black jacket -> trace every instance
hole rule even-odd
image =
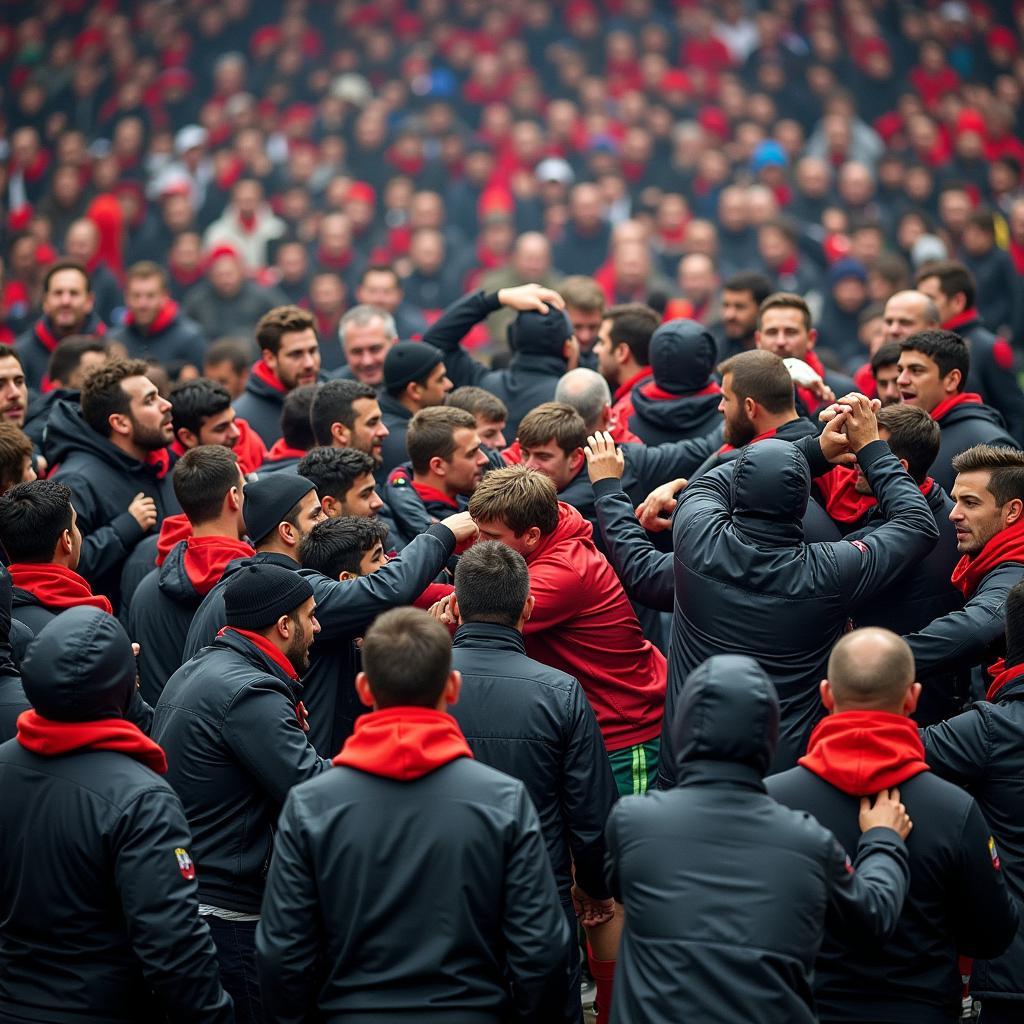
[[[280,1024],[298,1024],[314,1017],[325,1024],[366,1024],[370,1021],[493,1024],[561,1021],[565,999],[567,922],[559,903],[538,819],[524,784],[470,758],[457,757],[409,780],[387,777],[387,768],[339,766],[291,792],[283,811],[256,944],[267,1018]]]
[[[448,528],[437,523],[373,574],[341,583],[308,570],[301,570],[314,588],[316,615],[321,629],[311,649],[310,667],[303,677],[302,699],[309,715],[309,741],[321,756],[334,756],[351,733],[356,719],[367,710],[354,692],[354,681],[361,664],[355,642],[378,615],[391,608],[412,603],[441,570],[454,549],[454,536]],[[221,580],[204,599],[194,617],[185,642],[183,657],[189,659],[211,643],[225,622],[223,591],[227,578],[250,560],[230,562]],[[278,554],[257,553],[251,561],[268,561],[298,571],[296,562]]]
[[[931,726],[922,731],[926,760],[936,774],[966,789],[976,800],[993,833],[1007,887],[1019,905],[1024,904],[1024,831],[1020,809],[1024,800],[1024,678],[1017,677],[1001,689],[992,700],[974,703],[963,713],[943,723]],[[1006,953],[987,961],[974,961],[970,991],[977,996],[1019,1000],[1018,1005],[1024,1008],[1024,930],[1019,930]]]
[[[243,635],[229,629],[169,678],[154,713],[153,738],[166,750],[169,764],[168,780],[180,797],[194,837],[194,851],[201,903],[249,914],[258,913],[272,850],[277,817],[290,787],[323,771],[330,764],[317,756],[297,719],[296,708],[302,689],[272,660]]]
[[[78,750],[59,756],[42,756],[12,740],[0,746],[0,851],[5,867],[0,876],[0,915],[4,922],[4,938],[0,946],[0,1020],[53,1024],[145,1024],[168,1019],[229,1024],[234,1018],[230,1001],[221,988],[213,943],[197,909],[197,888],[189,857],[193,845],[181,803],[168,783],[149,767],[125,753],[95,749]],[[68,617],[75,622],[34,647],[28,666],[37,700],[42,687],[49,707],[66,707],[77,720],[121,717],[134,683],[130,660],[113,662],[108,631],[96,630],[94,610],[75,609]]]
[[[14,347],[25,373],[26,381],[30,388],[38,389],[46,375],[50,357],[60,338],[54,331],[47,317],[43,316],[34,325],[15,340]],[[105,327],[97,314],[92,312],[80,329],[73,333],[89,335],[104,335]]]
[[[720,653],[746,654],[757,660],[776,686],[782,709],[782,730],[774,769],[790,768],[804,751],[810,731],[823,714],[817,691],[832,647],[845,629],[850,613],[881,590],[896,572],[926,556],[939,536],[931,511],[917,486],[882,441],[874,441],[857,455],[887,522],[862,540],[806,544],[802,524],[812,472],[827,467],[818,442],[812,437],[796,446],[769,439],[746,447],[735,461],[691,482],[683,494],[673,520],[675,598],[665,717],[668,724],[686,677],[709,656]],[[670,732],[664,728],[658,770],[664,781],[672,782],[675,759]]]
[[[391,518],[402,544],[406,545],[436,522],[465,509],[468,505],[468,498],[461,496],[455,499],[444,500],[440,497],[424,499],[414,487],[412,481],[413,475],[410,463],[404,462],[393,470],[387,481],[382,494]]]
[[[996,410],[986,405],[965,402],[952,408],[939,420],[940,430],[940,448],[929,473],[947,493],[951,493],[956,477],[951,460],[958,454],[978,444],[989,444],[1001,447],[1017,447],[1017,443],[1005,430],[1001,416]]]
[[[465,623],[455,632],[452,666],[463,674],[459,701],[450,708],[477,759],[524,782],[537,811],[562,901],[568,903],[574,864],[577,883],[594,899],[609,898],[603,873],[605,822],[618,794],[595,716],[576,678],[526,657],[524,639],[517,630],[489,623]]]
[[[553,262],[563,273],[572,274],[592,275],[606,261],[611,237],[611,229],[609,224],[603,223],[591,234],[581,234],[571,220],[565,226],[562,239],[555,245],[553,253]]]
[[[260,378],[251,371],[243,393],[233,404],[237,416],[245,419],[261,438],[268,449],[282,436],[281,419],[286,392],[280,391]]]
[[[409,457],[406,446],[406,433],[413,414],[398,400],[382,390],[378,396],[383,422],[390,432],[382,441],[382,454],[381,473],[385,476],[398,466],[407,461]]]
[[[1004,951],[1016,932],[1018,921],[1000,870],[995,867],[989,847],[990,830],[972,797],[927,771],[899,782],[900,798],[910,810],[914,826],[906,842],[910,865],[910,888],[896,929],[886,943],[850,941],[840,928],[829,928],[815,966],[814,988],[821,1022],[860,1022],[868,1019],[879,1024],[945,1024],[959,1019],[962,987],[957,957],[992,957]],[[769,795],[792,809],[808,812],[849,850],[855,847],[861,834],[858,824],[860,794],[852,796],[802,765],[765,781]]]
[[[673,395],[663,391],[650,381],[645,381],[635,387],[632,393],[633,412],[628,421],[629,429],[647,445],[659,445],[689,438],[703,437],[720,425],[722,416],[719,411],[721,396],[717,390],[707,393],[701,391],[689,394]]]
[[[43,450],[46,427],[49,417],[56,404],[61,401],[67,401],[77,406],[80,401],[80,390],[68,388],[55,388],[49,391],[40,393],[31,392],[23,430],[38,450]]]
[[[967,341],[970,351],[970,366],[965,391],[979,393],[984,402],[1000,413],[1010,435],[1016,439],[1018,446],[1024,443],[1024,397],[1014,367],[1014,353],[1007,341],[998,337],[983,324],[975,310],[966,312],[964,322],[957,322],[953,330]]]
[[[215,290],[208,280],[200,281],[186,293],[183,303],[184,313],[200,326],[208,342],[227,336],[251,336],[255,326],[259,319],[273,308],[287,303],[286,296],[276,288],[266,288],[252,281],[245,281],[237,295],[227,299]]]
[[[58,402],[49,419],[44,453],[53,471],[52,478],[70,486],[83,540],[78,572],[92,583],[94,591],[107,595],[116,606],[121,567],[127,556],[144,535],[143,530],[127,510],[136,493],[142,492],[155,501],[158,515],[157,530],[165,516],[180,512],[169,471],[161,477],[158,469],[127,456],[86,424],[77,405],[69,402]]]
[[[12,626],[11,606],[12,596],[12,586],[10,576],[6,569],[0,566],[0,744],[14,737],[16,730],[16,722],[19,715],[30,708],[30,704],[25,694],[21,683],[20,674],[14,659],[11,640]]]
[[[506,437],[515,438],[520,420],[536,406],[553,400],[559,379],[566,372],[567,366],[560,353],[546,355],[515,352],[507,369],[493,370],[478,362],[461,348],[460,342],[471,328],[501,307],[496,294],[478,291],[467,294],[450,306],[424,334],[423,341],[433,345],[442,351],[447,372],[455,387],[474,385],[490,391],[504,402],[508,410]]]
[[[156,325],[157,329],[143,332],[133,323],[124,324],[110,331],[110,337],[124,345],[130,358],[155,360],[166,366],[175,378],[183,366],[190,365],[202,370],[206,341],[200,326],[179,311],[172,318],[163,317]]]
[[[611,813],[607,828],[609,880],[614,894],[626,905],[625,926],[617,963],[611,1019],[656,1024],[693,1020],[711,1024],[810,1024],[817,1021],[811,989],[813,970],[829,910],[852,932],[883,939],[894,929],[908,885],[907,850],[895,831],[874,828],[861,837],[854,866],[831,834],[808,815],[788,810],[766,795],[763,778],[773,757],[779,710],[770,681],[750,657],[715,656],[690,675],[672,725],[679,783],[672,791],[622,798]]]

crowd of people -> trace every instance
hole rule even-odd
[[[656,1021],[1007,1024],[1024,1018],[1024,390],[1024,52],[1024,5],[967,4],[574,2],[180,3],[12,4],[0,36],[0,1024],[504,1022]]]

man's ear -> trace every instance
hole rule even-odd
[[[624,343],[620,343],[612,347],[612,355],[617,364],[622,365],[630,359],[632,352],[628,345]]]
[[[188,449],[199,446],[199,439],[194,433],[186,428],[180,428],[174,432],[176,440],[180,443],[183,448]]]
[[[963,375],[959,369],[952,369],[942,379],[942,383],[947,394],[953,395],[959,393]]]
[[[749,396],[743,399],[743,406],[744,412],[748,419],[753,421],[759,414],[760,408],[757,402]]]
[[[585,461],[585,454],[583,448],[578,448],[573,451],[569,458],[569,465],[571,470],[576,474],[581,469]]]
[[[446,706],[456,704],[460,695],[461,687],[461,673],[457,670],[453,669],[450,673],[444,687],[442,694],[442,701]]]
[[[279,617],[275,624],[275,631],[277,636],[283,640],[287,640],[291,637],[293,626],[292,619],[286,614]]]
[[[265,348],[261,350],[261,357],[263,362],[272,370],[276,372],[278,364],[278,357],[270,350]]]
[[[321,508],[327,518],[338,518],[342,513],[341,504],[338,499],[331,495],[324,495],[321,500]]]
[[[813,349],[816,343],[818,337],[818,333],[816,329],[812,328],[808,331],[809,349]]]
[[[522,620],[524,623],[530,619],[536,603],[536,599],[532,593],[530,593],[527,598],[523,611]]]
[[[277,531],[280,539],[283,544],[289,547],[297,547],[299,540],[294,527],[291,523],[283,521],[277,525]]]
[[[450,611],[455,619],[459,619],[460,617],[458,605],[458,601],[456,593],[452,590],[450,601]]]
[[[341,447],[350,447],[351,431],[343,424],[339,422],[335,422],[331,424],[331,436],[332,442]]]
[[[835,712],[835,698],[828,680],[825,679],[820,682],[819,691],[820,697],[823,705],[830,714]]]
[[[342,570],[338,575],[339,582],[348,582],[346,581],[357,579],[358,575],[347,570]]]
[[[118,413],[113,413],[108,418],[108,424],[112,432],[126,437],[131,435],[133,429],[129,415]]]
[[[908,460],[904,459],[898,459],[899,463],[905,470],[909,472],[909,465]]]
[[[447,464],[444,459],[439,456],[434,456],[429,461],[429,470],[434,474],[441,477],[446,476],[446,472]]]
[[[902,708],[905,715],[910,716],[916,711],[922,689],[922,685],[918,682],[914,682],[909,686],[905,695]]]
[[[375,701],[371,690],[369,684],[368,678],[365,672],[359,672],[355,680],[355,689],[360,701],[365,705],[372,708],[375,707]]]
[[[236,486],[229,489],[226,496],[227,507],[231,512],[236,512],[242,508],[243,502],[243,497],[241,489]]]
[[[541,529],[535,525],[526,530],[523,536],[526,547],[532,551],[539,543],[542,537]]]
[[[1004,505],[1005,513],[1005,524],[1008,526],[1019,521],[1024,511],[1024,503],[1019,499],[1012,499]]]
[[[60,548],[62,549],[63,554],[70,555],[74,546],[73,536],[70,530],[64,530],[61,535],[58,543]]]

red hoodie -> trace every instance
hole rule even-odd
[[[608,750],[615,751],[655,738],[661,729],[667,672],[665,658],[644,636],[615,571],[593,543],[591,526],[574,507],[559,502],[559,522],[527,559],[535,608],[524,628],[528,656],[578,678],[593,708]]]
[[[60,756],[85,750],[108,750],[123,753],[139,761],[159,774],[165,774],[168,769],[164,750],[132,723],[123,719],[103,719],[80,722],[53,721],[42,716],[32,709],[22,713],[17,719],[17,740],[22,747],[42,756]]]
[[[357,719],[353,733],[333,761],[336,766],[344,766],[403,782],[414,781],[456,759],[473,755],[455,719],[445,712],[421,707],[401,706],[371,712]]]
[[[899,785],[911,777],[929,770],[924,758],[924,750],[916,725],[910,718],[893,713],[878,711],[850,711],[835,713],[822,720],[812,732],[807,753],[798,763],[845,793],[857,797],[875,794],[884,789]]]
[[[184,542],[186,546],[183,558],[184,570],[190,582],[200,596],[204,596],[219,582],[228,564],[235,559],[251,557],[256,552],[250,545],[238,539],[219,535],[200,537],[192,537],[192,525],[183,513],[165,518],[158,539],[156,566],[162,566],[170,553],[178,543]]]

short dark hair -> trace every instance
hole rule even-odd
[[[907,461],[909,475],[919,484],[923,484],[939,451],[941,435],[939,424],[923,409],[905,404],[896,404],[879,410],[877,414],[877,425],[889,432],[889,446],[896,457]]]
[[[996,224],[993,212],[989,207],[978,207],[969,216],[967,222],[967,226],[975,227],[985,232],[991,236],[994,236],[996,232]]]
[[[446,629],[426,612],[413,608],[395,608],[378,617],[365,634],[362,649],[363,668],[376,704],[380,708],[399,706],[435,707],[440,698],[451,671],[451,639]]]
[[[298,550],[299,560],[304,568],[316,571],[332,579],[337,579],[342,571],[359,576],[361,558],[378,543],[385,545],[388,534],[388,526],[379,520],[352,516],[344,516],[319,522],[301,539]]]
[[[134,279],[149,279],[154,277],[159,278],[161,287],[165,292],[168,287],[167,273],[161,265],[153,261],[143,260],[135,263],[126,270],[126,283]]]
[[[457,429],[477,429],[474,416],[462,409],[449,406],[436,406],[420,410],[411,418],[406,435],[406,446],[414,472],[422,474],[429,471],[430,459],[439,457],[446,461],[450,460],[455,450],[454,433]]]
[[[253,346],[248,340],[234,337],[224,337],[213,342],[206,350],[204,356],[204,366],[213,366],[225,362],[230,362],[233,372],[240,374],[248,368],[254,357]]]
[[[0,539],[6,551],[10,563],[50,563],[54,550],[63,532],[72,528],[72,491],[66,484],[50,480],[37,480],[30,482],[17,484],[0,497]]]
[[[455,590],[461,620],[465,622],[489,622],[514,628],[518,623],[530,592],[530,578],[525,559],[517,552],[501,542],[490,541],[476,543],[458,559],[455,571]]]
[[[231,395],[224,386],[208,378],[198,378],[177,385],[172,389],[170,397],[172,405],[172,424],[176,436],[179,429],[185,429],[197,435],[206,420],[227,410],[231,405]]]
[[[85,280],[87,293],[92,291],[91,277],[85,266],[77,261],[69,259],[61,259],[48,267],[42,279],[42,294],[46,294],[53,276],[58,273],[68,270],[74,270],[80,273]]]
[[[323,447],[311,448],[298,464],[297,474],[312,481],[320,498],[330,496],[342,501],[359,476],[374,473],[375,460],[368,453],[349,448]]]
[[[940,378],[945,376],[955,369],[960,371],[961,377],[957,392],[963,392],[970,367],[970,356],[968,346],[962,337],[950,331],[942,330],[924,330],[911,335],[900,342],[900,352],[915,351],[933,360],[938,368]]]
[[[393,266],[388,263],[378,262],[367,265],[359,276],[358,284],[363,286],[367,277],[372,273],[386,273],[390,275],[394,278],[396,285],[401,286],[401,280],[399,275]]]
[[[31,457],[33,449],[32,441],[15,424],[4,421],[0,423],[0,495],[21,481],[26,459]]]
[[[642,366],[649,365],[649,348],[652,335],[661,323],[661,318],[655,310],[643,303],[628,303],[613,306],[605,312],[604,319],[611,321],[610,335],[613,348],[624,343],[638,364]]]
[[[805,299],[796,293],[788,292],[774,292],[759,304],[757,324],[760,329],[764,313],[772,309],[794,309],[801,313],[804,321],[805,328],[809,331],[813,325],[810,309]]]
[[[316,444],[310,420],[313,403],[320,385],[316,384],[298,386],[288,392],[284,399],[280,421],[284,442],[290,448],[307,451]]]
[[[794,408],[794,393],[792,379],[782,359],[773,353],[763,350],[750,350],[731,357],[720,364],[717,368],[721,378],[730,373],[732,377],[731,388],[741,401],[749,397],[771,413],[782,413]]]
[[[749,271],[734,274],[724,281],[722,290],[742,293],[747,292],[753,296],[755,303],[759,306],[774,290],[770,279],[764,273]]]
[[[922,265],[915,277],[915,287],[919,288],[921,282],[932,277],[938,278],[940,292],[949,300],[961,293],[965,295],[965,308],[973,307],[976,300],[976,286],[974,277],[963,263],[951,260],[929,262]]]
[[[507,421],[508,411],[504,402],[497,396],[483,388],[467,385],[455,389],[446,396],[445,405],[462,409],[477,417],[481,417],[486,423],[497,423]]]
[[[96,433],[109,438],[111,431],[109,416],[116,414],[131,416],[130,397],[122,386],[123,381],[132,377],[148,375],[149,366],[143,359],[114,359],[90,371],[84,382],[81,395],[81,411],[86,422]]]
[[[277,306],[264,314],[257,323],[255,331],[256,340],[261,350],[267,350],[276,356],[279,352],[282,336],[287,333],[303,331],[315,328],[315,318],[311,312],[294,305]]]
[[[587,428],[582,416],[572,405],[558,402],[547,402],[537,406],[525,415],[520,422],[517,435],[521,447],[527,450],[544,445],[553,440],[566,455],[585,446],[587,441]]]
[[[980,471],[989,472],[990,478],[987,487],[1000,507],[1015,499],[1024,500],[1024,452],[1019,449],[980,444],[965,450],[952,458],[952,467],[957,474]]]
[[[108,350],[106,342],[98,337],[90,335],[71,335],[61,340],[50,354],[47,369],[47,376],[51,382],[66,383],[80,366],[84,355],[91,352],[106,354]]]
[[[221,445],[201,445],[186,451],[176,462],[172,474],[173,489],[178,502],[190,523],[197,525],[213,520],[220,514],[225,497],[232,487],[240,487],[240,474],[237,455],[228,447]]]
[[[321,385],[313,399],[310,415],[310,421],[315,441],[319,445],[330,445],[332,438],[332,427],[334,423],[340,423],[350,430],[354,427],[356,417],[353,407],[354,402],[362,398],[377,400],[377,392],[368,385],[352,380],[331,380]]]
[[[872,375],[876,377],[879,370],[886,367],[898,364],[901,348],[900,343],[895,341],[889,341],[882,344],[871,358],[870,365]]]

